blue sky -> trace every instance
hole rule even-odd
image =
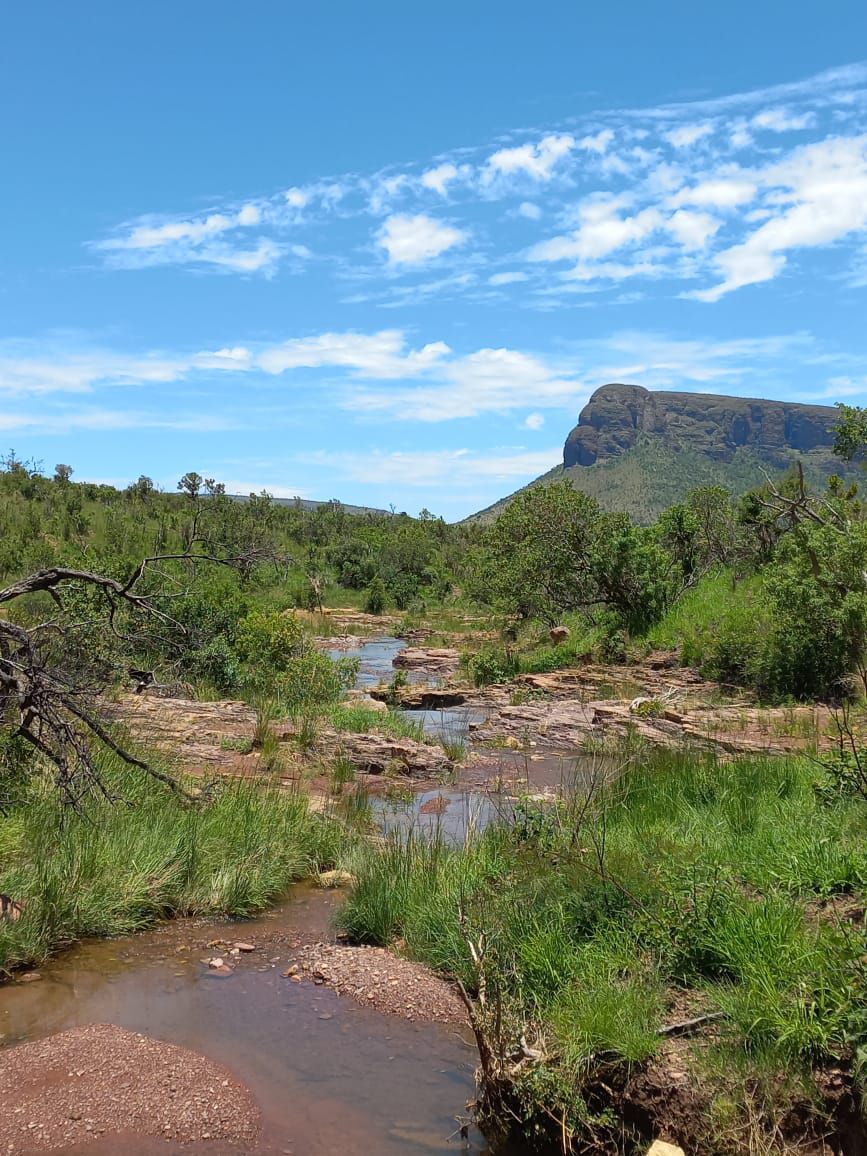
[[[188,468],[225,480],[229,489],[352,501],[460,518],[556,464],[566,435],[591,391],[606,381],[808,401],[867,403],[867,10],[863,1],[690,3],[440,2],[435,5],[349,0],[318,3],[149,0],[149,4],[34,2],[5,7],[0,26],[0,237],[0,437],[22,457],[73,464],[77,477],[124,484],[144,472],[169,489]]]

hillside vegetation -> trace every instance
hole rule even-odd
[[[606,458],[590,466],[557,466],[516,493],[531,487],[568,479],[576,489],[592,496],[607,512],[626,512],[640,524],[650,524],[671,506],[683,501],[692,489],[706,486],[723,487],[738,496],[801,463],[813,487],[820,487],[834,472],[850,479],[857,473],[824,450],[801,454],[794,451],[777,451],[766,455],[753,448],[738,448],[730,460],[722,461],[687,448],[675,449],[658,435],[643,435],[635,446],[614,457]],[[493,521],[513,498],[513,494],[475,514],[466,521],[486,523]]]

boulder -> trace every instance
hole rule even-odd
[[[680,1147],[674,1144],[660,1140],[655,1140],[647,1152],[647,1156],[686,1156],[684,1150]]]
[[[557,645],[567,640],[570,636],[570,631],[568,627],[562,626],[558,626],[553,628],[549,631],[549,635],[551,642]]]

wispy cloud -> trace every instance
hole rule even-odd
[[[354,453],[321,451],[298,459],[310,465],[324,466],[337,472],[338,477],[350,481],[368,484],[385,484],[396,487],[434,487],[450,489],[462,489],[469,483],[481,480],[513,483],[520,479],[530,479],[552,468],[562,457],[562,447],[558,446],[539,451],[530,451],[522,448],[481,453],[463,448],[431,451]]]
[[[615,291],[622,280],[664,281],[671,296],[688,292],[708,304],[740,288],[777,278],[803,249],[821,250],[845,267],[857,262],[850,246],[865,237],[864,135],[867,130],[867,65],[854,65],[788,84],[706,100],[639,109],[601,110],[564,124],[510,133],[504,140],[373,173],[349,173],[215,207],[206,213],[142,217],[121,225],[94,247],[112,265],[135,269],[164,263],[245,275],[273,276],[288,264],[295,273],[310,266],[313,252],[341,276],[356,275],[367,280],[364,299],[399,306],[438,296],[477,294],[480,279],[505,291],[524,272],[523,300],[549,305],[558,288],[566,295],[580,285]],[[423,290],[412,278],[433,262],[445,272]]]
[[[209,351],[133,355],[97,349],[47,355],[42,347],[17,345],[14,356],[0,346],[0,390],[23,407],[18,415],[7,405],[6,429],[32,427],[42,422],[70,428],[134,428],[139,424],[154,428],[229,428],[239,420],[228,413],[238,406],[238,387],[291,390],[296,398],[308,393],[312,381],[328,387],[329,403],[366,421],[373,418],[431,424],[491,414],[522,414],[528,429],[541,428],[544,410],[577,411],[595,387],[609,381],[634,381],[652,388],[696,388],[743,393],[760,372],[765,383],[776,369],[782,375],[794,361],[803,366],[814,366],[818,389],[831,368],[835,375],[864,373],[858,359],[825,349],[807,333],[744,339],[683,338],[650,332],[625,330],[569,343],[555,355],[508,347],[455,350],[442,340],[414,342],[398,328],[370,332],[328,332],[266,343],[228,345]],[[188,381],[201,396],[220,397],[220,409],[206,404],[198,414],[167,415],[143,410],[141,406],[93,405],[93,397],[110,397],[117,390],[171,385]],[[26,408],[28,399],[53,397],[54,411]],[[231,392],[217,394],[221,382],[232,382]]]

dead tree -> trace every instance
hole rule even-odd
[[[59,566],[41,570],[0,590],[0,726],[19,736],[55,767],[55,782],[64,802],[76,809],[91,791],[107,794],[94,753],[99,744],[127,763],[182,793],[179,782],[133,754],[114,737],[100,719],[97,702],[113,676],[109,665],[95,657],[90,661],[73,658],[75,631],[96,625],[129,642],[122,627],[136,616],[155,619],[182,636],[185,629],[140,589],[150,567],[169,558],[187,558],[187,554],[144,559],[124,582],[94,572]],[[57,616],[27,626],[8,618],[6,608],[23,598],[46,593],[54,602]],[[78,623],[70,613],[70,600],[84,589],[94,594],[100,610]]]

